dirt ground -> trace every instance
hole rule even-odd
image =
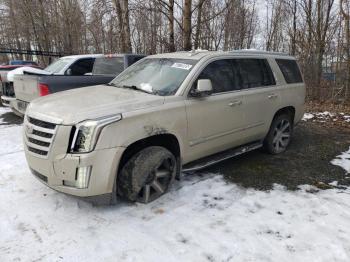
[[[341,184],[346,185],[350,185],[350,181],[347,177],[344,170],[337,166],[333,165],[329,162],[342,152],[348,150],[350,145],[350,124],[348,128],[332,126],[325,128],[324,123],[302,122],[295,127],[293,139],[290,146],[286,152],[282,154],[273,156],[265,153],[263,150],[259,150],[245,154],[235,159],[228,160],[206,170],[210,172],[218,172],[223,174],[227,180],[241,185],[245,187],[250,187],[263,190],[271,188],[274,183],[281,184],[292,190],[297,188],[299,185],[308,184],[316,185],[320,188],[327,188],[330,182],[337,181]]]
[[[0,114],[0,126],[17,125],[22,123],[23,121],[23,119],[15,115],[11,112],[7,112],[7,113]],[[1,107],[1,105],[0,104],[0,108],[3,108],[5,107]]]

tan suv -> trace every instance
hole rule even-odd
[[[181,171],[194,171],[220,161],[263,146],[268,153],[276,154],[284,152],[290,143],[294,125],[301,119],[304,111],[305,87],[297,64],[294,58],[283,54],[246,50],[248,51],[217,52],[201,51],[169,53],[150,56],[141,60],[126,70],[108,84],[67,91],[34,100],[29,106],[25,117],[24,130],[25,152],[29,166],[33,174],[51,188],[69,194],[82,197],[90,197],[94,200],[114,203],[118,196],[134,201],[146,203],[152,201],[166,192],[174,179],[180,176]]]

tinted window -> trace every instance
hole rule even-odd
[[[231,91],[240,89],[239,78],[235,69],[233,66],[234,61],[229,59],[224,59],[226,60],[221,60],[215,61],[209,64],[201,73],[197,79],[210,79],[212,83],[213,93],[218,93]]]
[[[70,68],[72,71],[72,75],[78,76],[83,75],[87,73],[91,73],[93,68],[93,66],[95,59],[93,58],[89,58],[85,59],[81,59],[74,63]]]
[[[128,62],[128,66],[133,65],[131,64],[135,63],[145,57],[141,56],[130,56],[128,57],[127,58]]]
[[[113,75],[115,76],[120,74],[124,69],[124,58],[122,57],[98,57],[100,58],[96,58],[93,68],[92,74],[95,75]]]
[[[270,67],[268,63],[265,59],[237,59],[236,61],[238,70],[240,74],[241,80],[241,84],[243,89],[259,87],[266,86],[275,85],[275,80],[272,72]]]
[[[301,74],[299,70],[299,68],[295,60],[280,59],[276,59],[276,61],[287,83],[299,83],[303,82]]]

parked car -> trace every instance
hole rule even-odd
[[[36,62],[32,61],[24,60],[11,60],[9,63],[9,65],[22,65],[22,66],[26,65],[39,66]]]
[[[27,105],[33,100],[39,97],[54,93],[68,90],[83,87],[101,84],[107,84],[126,68],[135,62],[145,57],[144,55],[132,54],[124,54],[120,55],[109,55],[97,57],[94,63],[92,70],[85,70],[83,63],[70,67],[68,70],[72,70],[66,75],[17,75],[14,79],[14,91],[16,95],[16,102],[11,103],[11,107],[16,114],[22,116],[24,115]]]
[[[33,68],[33,66],[20,66],[12,71],[7,73],[6,80],[2,83],[3,89],[3,93],[1,99],[3,105],[13,108],[13,111],[19,115],[22,115],[15,110],[16,104],[17,106],[14,87],[14,76],[17,75],[31,74],[34,75],[70,75],[73,73],[77,73],[78,69],[82,70],[82,67],[84,70],[80,72],[80,75],[91,73],[93,66],[96,57],[102,56],[102,54],[98,54],[96,55],[78,55],[62,57],[51,64],[43,70],[37,68]],[[74,72],[72,71],[76,68]]]
[[[182,52],[149,56],[131,66],[118,76],[107,86],[96,86],[64,92],[37,99],[29,105],[25,118],[24,128],[25,154],[32,173],[41,181],[53,189],[69,194],[101,201],[115,202],[117,195],[129,200],[147,203],[158,198],[166,192],[175,178],[180,176],[181,170],[185,172],[197,170],[237,155],[262,147],[271,154],[283,153],[290,143],[294,125],[300,121],[304,113],[305,93],[305,86],[295,58],[279,53],[253,51],[203,52]]]
[[[42,69],[41,68],[41,67],[36,64],[32,64],[22,65],[18,64],[16,65],[4,65],[0,66],[0,95],[1,97],[4,93],[4,96],[12,95],[13,91],[13,86],[11,82],[9,80],[8,82],[7,75],[8,73],[19,68],[22,68],[26,66],[26,68]],[[2,101],[0,98],[0,104],[5,103],[2,105],[9,106],[9,102],[7,101]]]

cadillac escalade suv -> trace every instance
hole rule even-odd
[[[108,84],[67,91],[34,100],[29,106],[25,116],[24,131],[25,153],[31,171],[40,180],[48,186],[58,191],[77,196],[91,198],[97,201],[115,203],[118,196],[131,201],[147,203],[156,199],[167,191],[175,178],[179,178],[182,172],[194,171],[243,153],[262,147],[271,154],[283,153],[290,144],[294,126],[304,115],[305,86],[295,58],[284,54],[246,50],[228,52],[199,51],[170,53],[150,56],[132,65]]]

